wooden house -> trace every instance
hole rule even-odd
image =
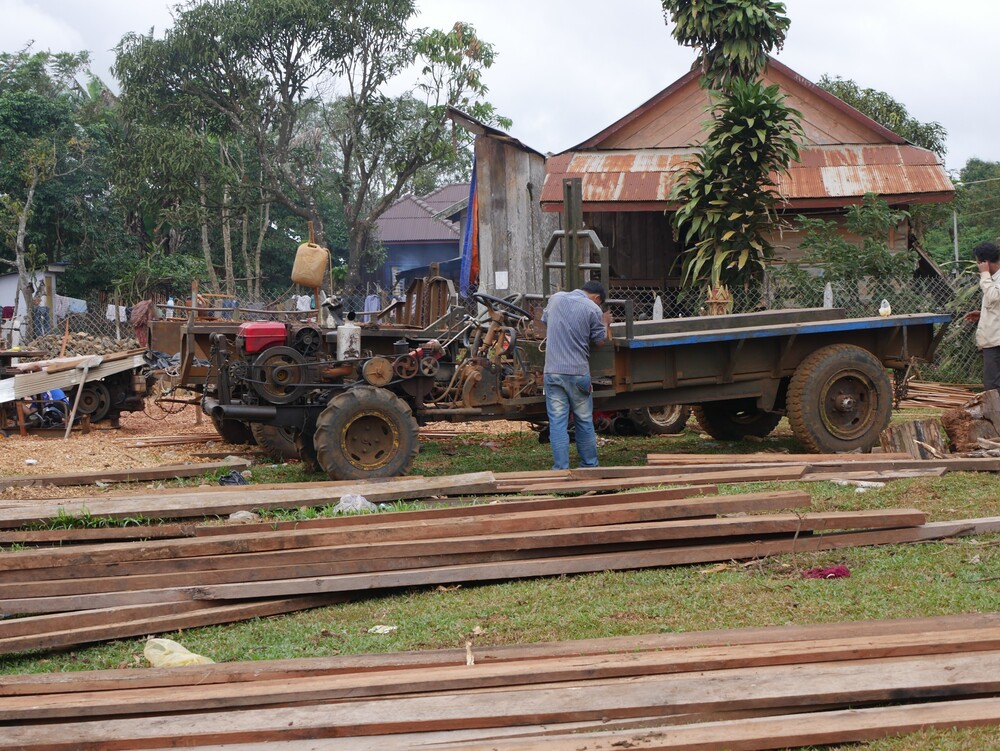
[[[707,93],[700,87],[698,70],[692,70],[648,101],[582,143],[548,159],[540,206],[544,212],[561,212],[563,178],[582,178],[584,222],[609,246],[613,285],[668,289],[678,284],[680,246],[672,231],[670,194],[676,179],[704,137],[709,102]],[[892,207],[905,208],[917,203],[949,201],[955,191],[937,155],[910,143],[772,58],[763,77],[767,83],[779,85],[789,105],[800,112],[804,136],[799,161],[776,181],[791,228],[772,238],[777,263],[800,260],[801,234],[795,228],[794,216],[819,216],[842,225],[846,206],[860,202],[865,193],[879,193]],[[895,251],[913,247],[912,229],[905,222],[891,231],[887,241]],[[921,265],[933,266],[929,259],[922,258]]]

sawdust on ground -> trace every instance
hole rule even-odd
[[[24,437],[15,434],[0,440],[0,477],[132,469],[170,464],[218,462],[228,454],[247,454],[250,447],[226,443],[217,434],[210,420],[204,416],[198,421],[198,410],[191,405],[173,413],[166,413],[149,400],[145,412],[122,413],[118,430],[107,421],[95,425],[86,436],[76,429],[66,441],[61,431],[37,433]],[[20,487],[0,489],[0,505],[25,501],[91,496],[105,490],[94,485],[78,486]],[[430,423],[424,427],[431,438],[437,433],[479,433],[497,435],[531,430],[527,422],[491,421],[466,423]],[[143,439],[167,436],[204,436],[202,441],[169,445],[139,446]]]

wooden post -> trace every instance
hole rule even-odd
[[[198,279],[192,279],[191,296],[191,310],[190,315],[192,320],[197,318],[198,296]]]
[[[119,341],[123,338],[121,337],[120,324],[120,291],[116,289],[114,296],[115,322],[115,330],[116,340]]]
[[[101,356],[94,356],[88,358],[76,367],[83,367],[83,372],[82,379],[77,389],[71,411],[67,419],[66,429],[64,435],[64,440],[68,440],[81,398],[83,390],[86,384],[88,372],[91,367],[96,367],[100,365],[102,361]]]

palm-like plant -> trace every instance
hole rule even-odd
[[[771,50],[781,48],[790,22],[784,15],[784,3],[767,0],[662,0],[665,16],[675,24],[673,35],[680,43],[698,49],[702,88],[710,90],[712,122],[699,154],[681,174],[672,196],[680,205],[674,216],[674,226],[689,246],[684,259],[684,283],[692,287],[708,280],[712,288],[711,298],[722,302],[727,296],[718,292],[722,285],[762,268],[773,248],[766,238],[776,223],[776,177],[798,159],[799,113],[787,106],[777,86],[766,86],[759,80]]]

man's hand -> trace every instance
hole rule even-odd
[[[988,261],[977,261],[977,267],[980,273],[991,273],[989,267],[990,265]]]
[[[613,317],[611,312],[605,311],[603,314],[603,321],[606,327],[609,327],[613,321]]]
[[[964,315],[964,320],[970,323],[978,324],[981,315],[981,311],[976,310],[968,313]]]

